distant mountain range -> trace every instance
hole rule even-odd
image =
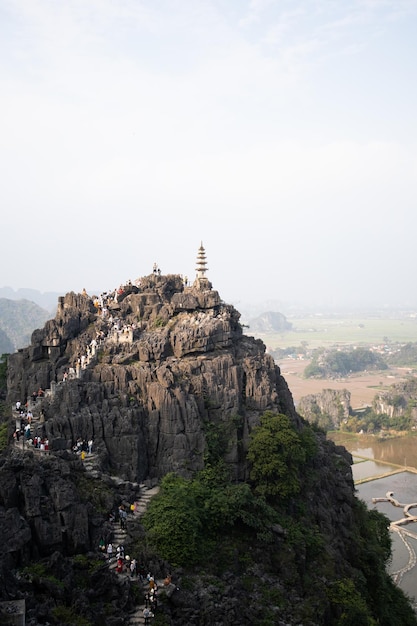
[[[40,307],[52,313],[53,318],[55,315],[58,301],[58,297],[66,295],[65,293],[51,292],[40,292],[40,291],[28,288],[21,288],[15,290],[8,286],[0,287],[0,298],[3,298],[15,301],[16,300],[27,300],[35,303]]]
[[[41,294],[32,290],[18,290],[19,299],[16,298],[16,292],[7,288],[0,289],[0,296],[11,291],[15,298],[0,297],[0,354],[8,354],[13,352],[30,344],[32,332],[36,329],[42,328],[47,320],[55,317],[55,310],[50,310],[50,298],[51,294]],[[45,302],[48,303],[49,310],[43,308],[37,303],[26,298],[21,294],[30,292],[34,295],[45,296]]]

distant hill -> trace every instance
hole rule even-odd
[[[36,329],[43,327],[46,321],[52,317],[50,312],[42,308],[37,304],[28,300],[12,300],[4,298],[0,298],[0,354],[9,353],[13,352],[30,344],[32,332]]]
[[[4,331],[0,329],[0,355],[4,354],[8,354],[13,353],[15,349],[12,342],[8,336]]]
[[[5,298],[11,300],[27,300],[37,304],[37,305],[53,314],[49,317],[55,317],[58,300],[58,297],[65,295],[64,293],[52,292],[40,292],[40,291],[28,288],[21,288],[15,290],[8,286],[0,287],[0,299]]]
[[[249,320],[249,330],[263,333],[268,332],[277,332],[288,331],[292,329],[292,325],[281,312],[266,312],[255,318]]]

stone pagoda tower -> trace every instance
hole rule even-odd
[[[206,271],[208,270],[207,265],[205,250],[202,241],[201,243],[198,252],[196,264],[196,278],[194,282],[193,287],[203,291],[212,289],[212,285],[206,276]]]

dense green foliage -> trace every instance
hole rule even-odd
[[[357,349],[347,351],[335,350],[317,350],[314,354],[312,361],[304,370],[304,376],[307,378],[315,377],[320,378],[326,378],[346,376],[352,373],[368,370],[380,370],[387,369],[388,366],[381,356],[365,348],[355,348]]]
[[[300,492],[301,481],[301,469],[305,464],[307,456],[307,449],[300,434],[296,430],[288,417],[281,414],[276,415],[267,411],[261,418],[260,425],[254,429],[252,438],[247,457],[251,464],[250,476],[255,485],[255,491],[265,497],[272,497],[287,498]]]
[[[170,474],[163,479],[160,492],[151,502],[143,518],[148,546],[173,565],[185,566],[190,576],[194,566],[198,566],[198,576],[216,576],[235,570],[250,598],[256,595],[260,603],[256,619],[259,624],[276,624],[273,606],[279,606],[285,611],[287,592],[305,598],[290,610],[297,623],[317,623],[340,626],[416,626],[417,621],[405,596],[392,582],[385,568],[391,553],[391,541],[388,518],[374,510],[368,511],[364,503],[355,498],[350,522],[344,519],[346,540],[343,550],[347,558],[343,563],[336,559],[329,537],[315,518],[315,500],[321,493],[315,482],[315,468],[318,445],[313,428],[306,424],[298,431],[287,416],[266,412],[253,432],[249,446],[250,483],[232,483],[219,453],[225,449],[226,424],[206,428],[210,445],[206,456],[212,460],[192,480]],[[259,588],[251,573],[258,558],[279,584]],[[281,539],[278,543],[272,527],[281,527]]]
[[[285,358],[289,356],[295,358],[299,355],[304,355],[304,356],[308,354],[308,343],[304,341],[299,345],[296,346],[292,345],[287,347],[281,348],[283,347],[277,347],[273,349],[269,349],[270,354],[277,360]]]
[[[416,415],[417,399],[417,378],[411,377],[405,381],[392,385],[388,391],[384,391],[375,395],[372,406],[356,411],[346,420],[341,423],[341,430],[352,432],[359,432],[376,433],[382,430],[403,431],[412,430],[416,425],[417,419]],[[382,407],[391,414],[384,412],[380,412]]]
[[[360,591],[361,597],[365,599],[369,612],[375,621],[364,622],[370,624],[374,623],[389,626],[411,626],[417,624],[417,619],[404,594],[393,582],[391,578],[386,572],[386,566],[391,554],[391,538],[389,528],[390,521],[386,516],[375,510],[368,510],[365,504],[359,500],[355,500],[355,516],[356,520],[355,533],[350,547],[352,565],[357,568],[357,574],[354,580],[356,590]],[[353,625],[364,623],[357,621],[341,621],[337,623]]]
[[[405,345],[399,346],[398,350],[391,352],[387,357],[387,361],[390,366],[405,367],[417,367],[417,343],[410,342]]]
[[[274,512],[262,499],[254,496],[247,484],[222,483],[222,473],[212,468],[204,471],[193,480],[187,480],[170,473],[162,480],[160,493],[152,501],[143,519],[143,523],[148,532],[148,539],[164,557],[174,565],[193,565],[204,562],[211,557],[218,548],[219,540],[223,533],[253,534],[268,541],[270,527],[276,516]]]
[[[383,430],[402,431],[407,431],[411,429],[414,422],[408,412],[401,415],[391,417],[385,413],[376,413],[374,409],[370,407],[356,412],[346,420],[341,423],[340,430],[348,432],[357,433],[361,431],[371,434],[377,433]]]
[[[326,378],[326,373],[325,368],[319,365],[318,365],[317,361],[313,360],[304,370],[304,378]]]

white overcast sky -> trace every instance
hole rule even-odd
[[[193,279],[200,240],[206,249],[210,280],[226,302],[301,302],[314,305],[417,305],[415,274],[417,266],[417,0],[0,0],[0,199],[2,222],[0,286],[61,292],[107,290],[151,272],[154,261],[164,273],[181,273]]]

